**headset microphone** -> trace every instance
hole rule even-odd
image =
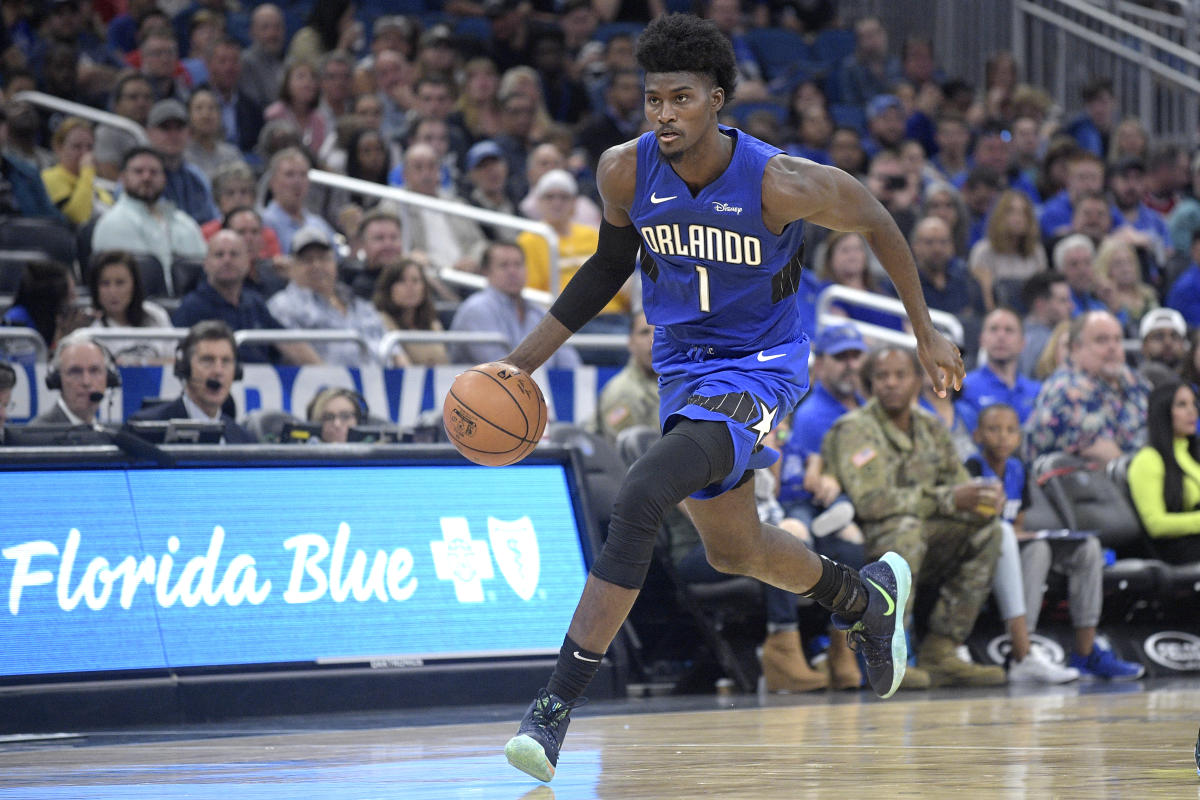
[[[89,399],[91,403],[98,403],[102,401],[104,397],[104,392],[94,391],[89,394]]]
[[[217,391],[223,388],[223,384],[217,379],[210,378],[204,381],[205,386],[211,391]]]

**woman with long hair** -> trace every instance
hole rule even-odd
[[[387,186],[391,163],[387,145],[381,133],[373,129],[358,129],[351,134],[347,142],[346,176]],[[374,196],[352,194],[349,199],[364,209],[368,209],[379,203],[379,198]]]
[[[1119,122],[1114,129],[1111,139],[1107,161],[1111,165],[1115,165],[1126,159],[1137,159],[1145,163],[1149,156],[1150,143],[1151,139],[1148,130],[1138,117],[1126,117]]]
[[[1040,232],[1032,203],[1024,193],[1010,189],[1001,193],[994,206],[988,221],[985,237],[975,244],[968,259],[968,267],[984,291],[985,303],[993,303],[992,298],[998,296],[1001,305],[1015,305],[1019,297],[1021,287],[1028,278],[1047,269],[1047,257],[1040,240]]]
[[[300,60],[289,63],[284,72],[278,100],[268,106],[263,114],[266,121],[285,120],[294,123],[300,132],[303,145],[312,153],[319,152],[328,132],[326,119],[318,110],[320,96],[317,72],[311,62]]]
[[[817,250],[815,275],[822,284],[834,284],[857,290],[879,294],[879,287],[871,269],[871,254],[863,237],[859,233],[835,231],[829,234]],[[847,302],[833,302],[830,307],[831,312],[843,315],[853,320],[898,330],[902,328],[902,320],[895,314],[881,311]]]
[[[431,289],[422,264],[414,259],[404,259],[397,263],[386,267],[380,273],[372,299],[388,330],[444,331],[438,318],[434,304]],[[429,366],[450,363],[444,343],[410,343],[403,344],[406,361],[412,365]]]
[[[68,268],[55,260],[30,261],[25,265],[19,285],[11,304],[0,318],[0,325],[31,328],[37,332],[51,352],[57,347],[58,341],[75,329],[86,326],[92,322],[91,315],[75,305],[75,282]],[[28,348],[18,341],[3,348],[6,359],[32,363],[36,355],[32,348]]]
[[[88,276],[88,285],[93,311],[96,316],[91,327],[172,327],[169,315],[162,307],[145,299],[145,294],[139,271],[132,254],[124,251],[107,251],[94,254]],[[169,363],[173,360],[174,340],[132,339],[106,340],[105,344],[119,365],[141,365]]]
[[[969,213],[960,193],[953,185],[942,180],[936,180],[923,184],[924,177],[919,177],[910,185],[923,186],[922,208],[924,215],[934,216],[943,220],[950,229],[955,253],[959,257],[966,256],[969,231]],[[920,175],[920,171],[913,173],[911,167],[905,167],[910,175]]]
[[[1066,365],[1069,357],[1069,334],[1070,320],[1065,320],[1055,326],[1035,364],[1033,377],[1040,381],[1044,381],[1059,369]]]
[[[1149,311],[1159,306],[1158,296],[1153,287],[1142,281],[1140,263],[1135,250],[1127,241],[1110,236],[1101,244],[1095,259],[1095,271],[1099,279],[1098,294],[1121,324],[1128,338],[1139,338],[1139,325],[1142,318]]]
[[[74,225],[82,225],[112,206],[114,201],[111,193],[95,185],[96,171],[93,158],[94,132],[91,123],[77,117],[68,117],[59,124],[52,135],[51,144],[59,163],[42,171],[41,176],[50,199]]]
[[[1152,539],[1157,556],[1170,563],[1200,562],[1200,439],[1197,435],[1198,410],[1196,393],[1190,385],[1174,381],[1154,388],[1149,397],[1147,421],[1149,443],[1136,454],[1129,465],[1128,478],[1132,499],[1144,526]]]
[[[500,82],[499,72],[494,62],[486,56],[478,56],[467,61],[464,67],[463,89],[459,95],[455,111],[447,121],[452,125],[456,124],[465,130],[472,142],[490,138],[501,133],[501,111],[498,98]]]

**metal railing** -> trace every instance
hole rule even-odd
[[[21,342],[27,342],[35,354],[35,360],[41,364],[48,359],[48,347],[38,332],[32,328],[14,327],[0,327],[0,351],[7,350],[4,340],[13,340]]]
[[[397,330],[388,332],[381,340],[377,348],[378,359],[386,364],[397,347],[407,343],[480,344],[499,344],[511,348],[517,344],[511,341],[503,333],[488,331],[443,331]],[[593,334],[577,333],[568,338],[567,344],[581,350],[622,350],[626,348],[629,338],[623,334]]]
[[[275,330],[253,329],[245,329],[234,332],[234,338],[239,347],[245,344],[308,343],[323,343],[352,342],[358,345],[361,352],[369,362],[374,356],[374,352],[365,337],[356,331],[348,329]]]
[[[139,144],[147,144],[148,140],[144,128],[136,122],[120,115],[64,99],[38,91],[27,90],[17,93],[13,99],[57,111],[121,129],[133,135]]]
[[[188,328],[168,327],[98,327],[86,329],[89,336],[103,344],[108,341],[131,340],[172,340],[176,342],[182,341],[188,334]]]
[[[1178,14],[1165,13],[1122,0],[1013,0],[1012,48],[1017,60],[1023,64],[1026,80],[1045,89],[1069,110],[1081,106],[1080,89],[1097,75],[1112,78],[1117,106],[1127,114],[1137,116],[1157,140],[1190,146],[1197,141],[1196,121],[1200,106],[1200,14],[1195,2],[1177,3]]]
[[[835,284],[823,289],[817,298],[816,311],[819,327],[847,322],[847,317],[834,314],[829,310],[832,304],[839,300],[849,305],[895,314],[898,320],[907,320],[907,314],[901,300]],[[869,323],[853,320],[855,325],[863,336],[894,344],[910,347],[916,347],[915,337],[908,333]],[[935,327],[943,331],[957,346],[962,347],[965,341],[964,331],[961,321],[952,314],[930,308],[930,317]]]
[[[549,254],[549,294],[551,298],[558,294],[560,282],[559,237],[552,227],[546,223],[476,207],[459,201],[452,201],[412,192],[398,187],[387,186],[312,168],[308,175],[310,182],[328,187],[393,201],[403,205],[412,205],[497,226],[534,233],[547,239]],[[466,286],[481,288],[485,282],[481,277],[451,269],[441,269],[438,277]],[[535,302],[541,303],[541,299],[530,298]]]

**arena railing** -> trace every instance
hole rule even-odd
[[[352,342],[356,344],[367,361],[375,357],[372,349],[365,337],[356,331],[348,329],[310,329],[300,330],[278,329],[245,329],[234,332],[235,342],[240,346],[246,344],[305,343],[321,343]]]
[[[47,346],[38,332],[32,328],[14,327],[0,327],[0,351],[8,351],[4,340],[14,340],[20,342],[27,342],[34,352],[36,362],[43,363],[48,359],[48,350]]]
[[[477,331],[436,331],[398,330],[388,332],[380,341],[377,350],[379,360],[386,364],[397,347],[407,343],[441,343],[445,344],[464,343],[500,344],[510,348],[516,345],[500,332]],[[622,350],[627,347],[628,337],[623,334],[588,334],[576,333],[568,339],[567,344],[582,350]]]
[[[902,302],[898,299],[848,287],[834,284],[821,291],[816,304],[817,319],[820,327],[849,321],[847,317],[834,314],[829,310],[834,301],[841,300],[848,304],[894,314],[900,321],[908,318]],[[878,325],[854,320],[854,324],[865,337],[909,347],[916,347],[916,339],[910,334]],[[946,333],[953,342],[961,348],[965,341],[964,330],[960,320],[946,312],[930,308],[930,316],[934,326]]]
[[[412,205],[505,228],[531,232],[544,238],[548,242],[550,299],[557,294],[560,283],[559,237],[551,226],[543,222],[480,208],[461,202],[432,197],[403,189],[353,178],[325,171],[313,169],[309,173],[310,182],[327,187],[389,200],[404,205]],[[452,269],[440,269],[438,275],[442,278],[460,285],[481,288],[486,283],[483,277]],[[531,301],[545,304],[546,293],[528,289],[523,294]]]
[[[135,121],[117,114],[57,97],[40,91],[26,90],[17,93],[13,99],[57,111],[121,129],[133,135],[139,144],[148,144],[148,139],[143,127]]]
[[[110,341],[127,340],[172,340],[176,342],[182,341],[188,334],[188,328],[168,327],[99,327],[87,329],[89,336],[103,344]]]

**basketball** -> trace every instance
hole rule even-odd
[[[540,388],[526,373],[508,364],[492,362],[472,367],[457,376],[444,401],[443,420],[450,439],[464,456],[475,463],[488,466],[502,466],[516,463],[528,455],[541,439],[547,420],[547,407]]]

